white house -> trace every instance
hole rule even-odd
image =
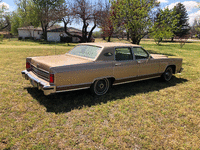
[[[60,41],[69,42],[79,42],[80,40],[79,38],[75,37],[70,37],[64,32],[64,28],[62,27],[58,28],[51,28],[47,30],[47,41],[54,42],[62,42]],[[22,38],[23,39],[28,38],[32,38],[36,40],[42,39],[42,36],[43,32],[41,27],[35,28],[33,26],[30,26],[26,27],[18,28],[18,37]],[[72,34],[72,35],[75,34],[81,35],[81,30],[75,29],[77,28],[69,27],[68,30],[68,32]]]
[[[39,28],[35,28],[32,26],[27,26],[29,27],[24,27],[18,28],[18,37],[21,37],[23,39],[28,38],[41,39],[42,37],[42,32],[43,34],[42,28],[38,27]]]
[[[72,42],[79,42],[80,40],[79,38],[75,37],[69,37],[65,32],[63,27],[59,27],[61,28],[56,28],[48,30],[47,33],[47,41],[60,42],[62,41],[67,42],[65,41]],[[73,34],[80,35],[81,37],[81,33],[82,31],[72,27],[68,27],[67,29],[70,34],[75,35]]]

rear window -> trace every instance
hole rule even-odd
[[[101,47],[94,46],[88,45],[80,45],[78,46],[77,46],[70,51],[69,54],[70,54],[74,55],[88,58],[95,59],[100,52],[101,51]]]

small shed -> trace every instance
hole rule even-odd
[[[22,38],[23,39],[30,38],[37,39],[41,39],[42,38],[42,34],[43,32],[41,27],[34,28],[34,26],[26,26],[28,27],[24,27],[18,28],[18,37]]]
[[[75,43],[80,41],[80,39],[76,37],[72,37],[68,36],[65,32],[64,27],[60,27],[58,28],[52,27],[47,30],[47,41],[54,42],[73,42]],[[41,27],[34,28],[33,26],[26,26],[28,27],[24,27],[18,28],[18,37],[22,39],[28,39],[28,38],[37,40],[42,39],[42,37],[43,31]],[[68,27],[70,28],[67,28],[68,32],[73,35],[76,34],[81,36],[82,35],[82,31],[78,29],[72,27]]]

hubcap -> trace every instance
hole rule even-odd
[[[172,70],[169,68],[166,72],[165,74],[166,80],[170,80],[172,76]]]
[[[106,79],[102,79],[97,81],[96,81],[94,85],[94,92],[98,95],[102,95],[106,93],[108,91],[109,87],[109,81]]]
[[[102,89],[104,88],[104,84],[102,83],[98,86]]]
[[[170,77],[170,73],[168,72],[166,72],[166,77],[169,78]]]

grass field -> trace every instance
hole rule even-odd
[[[152,53],[166,54],[170,57],[179,57],[183,58],[183,65],[184,71],[180,74],[175,75],[169,83],[161,82],[157,79],[154,79],[138,82],[115,86],[106,95],[99,97],[91,96],[89,91],[85,90],[61,93],[50,96],[44,96],[42,92],[32,87],[30,83],[21,77],[21,71],[25,69],[25,58],[29,56],[36,56],[61,54],[66,52],[77,44],[38,43],[40,42],[9,40],[4,40],[0,45],[0,149],[73,149],[176,149],[200,149],[200,42],[188,43],[182,48],[176,43],[165,42],[158,46],[152,41],[148,40],[142,41],[141,45],[146,49]]]

